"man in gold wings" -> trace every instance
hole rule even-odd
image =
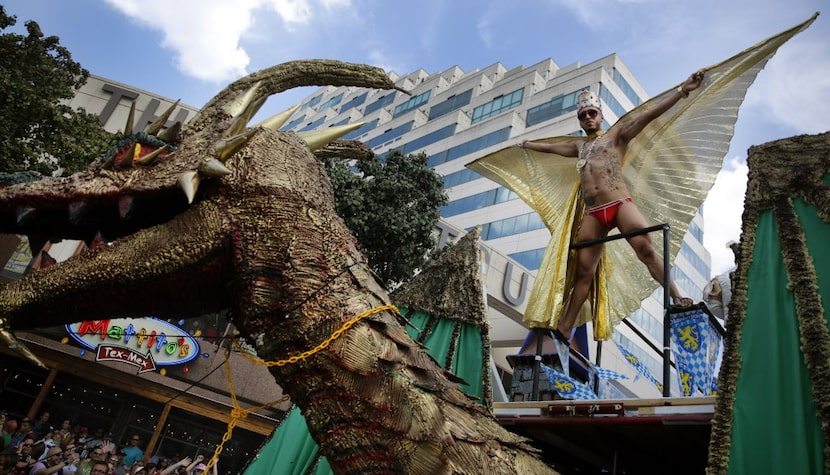
[[[588,237],[607,235],[614,224],[624,230],[642,227],[647,223],[667,224],[670,231],[668,254],[672,262],[691,220],[706,197],[728,151],[739,109],[748,88],[779,47],[814,21],[817,14],[807,21],[759,43],[720,63],[701,70],[678,86],[660,94],[621,117],[606,135],[594,137],[555,137],[526,142],[524,148],[512,146],[478,159],[466,166],[513,191],[537,212],[551,233],[524,316],[525,323],[532,328],[557,329],[567,339],[570,329],[591,321],[595,340],[609,340],[616,325],[639,306],[655,288],[654,279],[662,280],[662,270],[652,271],[653,265],[644,266],[638,262],[640,255],[664,250],[645,245],[633,253],[626,243],[616,240],[586,252],[584,262],[570,245]],[[601,112],[597,99],[585,97],[583,125],[589,133],[600,130]],[[604,226],[599,222],[604,210],[598,210],[581,226],[586,208],[619,200],[617,215]],[[574,157],[594,165],[604,164],[607,169],[579,172],[575,166]],[[577,274],[588,283],[587,298],[577,293]],[[677,291],[669,287],[676,303],[686,304]],[[695,93],[681,102],[681,97],[693,89]]]
[[[638,115],[632,120],[621,122],[606,133],[601,128],[603,117],[600,101],[592,91],[582,91],[577,98],[577,117],[581,127],[587,135],[587,140],[555,143],[538,143],[525,140],[519,147],[535,151],[556,154],[566,157],[577,157],[576,166],[579,177],[581,195],[586,208],[577,236],[577,241],[581,242],[603,238],[615,227],[624,233],[645,228],[649,225],[631,197],[622,175],[622,160],[626,153],[629,142],[641,132],[646,126],[700,86],[705,72],[699,71],[691,76],[671,94],[663,98],[660,103]],[[577,252],[576,273],[568,304],[553,333],[559,339],[565,342],[569,341],[579,312],[588,296],[602,253],[602,243],[579,248]],[[649,234],[638,234],[627,238],[637,257],[646,266],[651,277],[661,284],[665,282],[663,261],[655,251]],[[691,299],[682,297],[673,281],[669,280],[670,294],[675,305],[689,306],[694,303]]]

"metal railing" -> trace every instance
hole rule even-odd
[[[663,294],[663,349],[659,348],[631,322],[627,318],[622,321],[657,354],[662,355],[663,363],[663,396],[668,398],[671,394],[671,370],[674,365],[671,359],[671,326],[670,317],[672,310],[669,281],[670,277],[669,251],[670,247],[669,233],[671,226],[666,223],[595,239],[583,241],[571,245],[571,249],[578,249],[620,239],[646,234],[657,231],[663,231],[663,257],[664,271]],[[539,381],[543,339],[543,334],[552,332],[546,329],[536,328],[537,345],[533,375],[532,396],[534,400],[538,400],[539,394]],[[692,308],[703,310],[707,315],[710,322],[722,338],[726,331],[704,304],[699,304]],[[569,354],[574,356],[586,365],[591,364],[584,355],[569,346],[568,348]],[[596,366],[600,365],[602,342],[600,341],[597,346],[597,357]],[[688,307],[683,309],[688,312]],[[556,338],[552,334],[550,338]]]

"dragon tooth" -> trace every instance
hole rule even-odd
[[[99,249],[107,245],[107,241],[103,235],[99,230],[92,239],[87,242],[87,249],[83,253],[85,254]]]
[[[126,169],[132,167],[134,161],[140,154],[141,149],[141,145],[137,142],[133,142],[129,149],[124,155],[115,161],[116,168],[121,169]]]
[[[78,224],[82,218],[86,215],[89,209],[89,205],[84,201],[76,201],[68,204],[68,213],[69,219],[72,224]]]
[[[222,140],[215,145],[213,156],[223,163],[224,162],[244,146],[257,131],[259,129],[248,129],[248,130],[235,136]]]
[[[282,112],[264,120],[255,125],[258,127],[262,127],[274,130],[279,130],[288,120],[300,106],[300,103]]]
[[[228,175],[232,173],[231,170],[225,167],[223,163],[216,159],[211,158],[200,166],[199,171],[203,175],[215,177],[220,177]]]
[[[57,260],[53,257],[45,250],[41,249],[40,258],[39,269],[45,269],[53,266],[57,264]]]
[[[150,165],[155,162],[159,155],[167,149],[167,145],[161,147],[142,157],[136,159],[134,163],[141,165]]]
[[[24,225],[28,223],[34,216],[36,211],[35,208],[28,206],[21,206],[16,209],[16,221],[18,225]]]
[[[169,108],[147,128],[146,132],[151,135],[156,135],[164,126],[174,110],[179,104],[180,100],[178,100]]]
[[[189,171],[181,174],[178,180],[179,185],[187,196],[188,204],[192,204],[193,201],[200,182],[199,172],[195,171]]]
[[[322,130],[309,132],[298,133],[297,135],[305,141],[308,149],[312,152],[320,148],[342,136],[365,125],[365,122],[357,122],[357,123],[336,127],[330,127]]]
[[[118,202],[118,207],[119,215],[122,220],[126,220],[130,218],[133,212],[135,199],[134,196],[127,194],[119,197]]]

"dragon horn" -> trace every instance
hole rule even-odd
[[[258,123],[255,127],[261,127],[270,129],[275,130],[279,130],[288,120],[300,106],[300,103],[280,113],[270,117]]]
[[[192,204],[193,201],[200,182],[199,174],[196,170],[183,173],[178,180],[179,185],[184,192],[188,200],[188,204]]]
[[[156,135],[164,126],[174,110],[179,104],[180,100],[178,100],[169,108],[147,128],[146,132],[151,135]]]
[[[357,122],[357,123],[336,127],[330,127],[322,130],[309,132],[300,133],[296,134],[305,141],[309,150],[313,152],[331,142],[344,135],[365,125],[365,122]]]
[[[159,133],[157,137],[161,140],[167,143],[178,143],[177,137],[180,132],[182,128],[182,124],[179,120],[170,127]]]
[[[203,175],[215,177],[220,177],[228,175],[232,173],[231,170],[226,167],[219,160],[215,159],[210,159],[204,163],[200,166],[199,171]]]
[[[244,130],[250,120],[267,100],[268,95],[258,94],[258,90],[262,82],[260,80],[233,101],[223,107],[223,110],[234,118],[232,123],[226,132],[224,136],[233,136],[238,134]]]
[[[132,134],[134,129],[135,109],[135,101],[131,102],[130,110],[128,116],[127,121],[124,128],[123,134],[125,137]]]
[[[227,138],[216,145],[214,149],[214,157],[220,161],[224,162],[245,145],[258,130],[252,128],[235,136]]]
[[[242,78],[229,85],[210,100],[193,119],[189,121],[183,132],[183,136],[190,136],[203,130],[215,123],[215,119],[225,105],[258,82],[263,81],[256,93],[257,96],[269,96],[295,87],[321,85],[365,87],[370,88],[404,90],[396,86],[382,69],[370,66],[329,60],[298,60],[271,67]]]
[[[28,360],[42,368],[48,369],[28,348],[28,347],[19,341],[8,328],[7,323],[5,319],[0,319],[0,338],[6,345],[9,349],[14,350],[22,354]]]

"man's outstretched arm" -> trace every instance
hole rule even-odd
[[[554,153],[566,157],[576,157],[578,154],[578,149],[575,142],[557,143],[540,143],[526,140],[516,146],[521,148],[548,153]]]
[[[690,92],[697,89],[701,84],[704,77],[704,71],[698,71],[690,76],[685,82],[658,104],[654,107],[644,112],[620,129],[618,136],[618,140],[627,143],[643,130],[645,126],[668,110],[673,106],[681,99],[687,97]]]

